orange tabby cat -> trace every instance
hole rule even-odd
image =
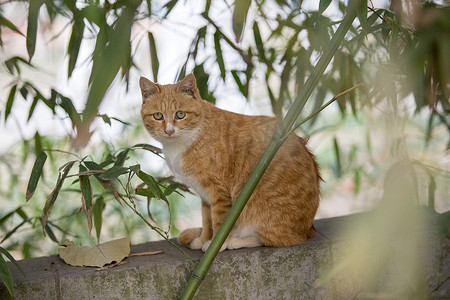
[[[182,232],[179,237],[179,242],[192,248],[206,250],[228,212],[268,144],[278,124],[277,119],[265,116],[247,116],[222,110],[201,99],[194,76],[190,74],[176,84],[159,85],[141,76],[140,84],[143,100],[141,112],[144,124],[152,137],[161,142],[167,164],[177,179],[194,190],[202,198],[202,228],[189,229]],[[221,250],[264,245],[269,246],[287,246],[297,244],[315,235],[313,220],[319,204],[319,185],[320,177],[317,162],[306,146],[305,140],[292,133],[274,158],[252,195]]]

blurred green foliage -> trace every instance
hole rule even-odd
[[[142,68],[140,61],[135,61],[134,50],[139,44],[134,31],[145,31],[153,78],[157,81],[163,54],[158,52],[158,38],[140,22],[148,20],[164,25],[176,10],[185,8],[183,1],[171,0],[164,4],[148,0],[116,1],[65,1],[33,0],[0,2],[0,45],[7,48],[6,35],[25,36],[25,49],[28,56],[14,55],[2,58],[2,76],[8,78],[8,90],[2,102],[1,117],[4,123],[13,121],[11,113],[19,101],[27,101],[27,110],[20,111],[30,120],[35,114],[37,105],[46,107],[60,123],[70,120],[72,130],[64,137],[34,135],[0,156],[0,200],[4,208],[0,213],[1,246],[5,249],[27,257],[48,252],[42,232],[56,244],[69,237],[91,242],[96,240],[87,234],[94,227],[98,240],[101,233],[109,237],[119,233],[143,232],[139,220],[131,221],[122,205],[128,205],[137,212],[148,211],[147,219],[170,224],[183,210],[179,186],[170,180],[142,172],[138,166],[144,155],[136,149],[144,149],[158,155],[158,150],[150,145],[129,147],[146,132],[138,120],[123,120],[101,113],[99,107],[114,80],[121,80],[128,87],[132,72]],[[330,188],[324,188],[324,199],[351,179],[353,196],[357,197],[361,190],[381,189],[384,173],[399,160],[409,159],[421,174],[417,193],[422,202],[433,208],[439,191],[445,195],[450,172],[445,167],[433,166],[422,160],[428,153],[441,155],[450,147],[450,6],[436,1],[411,1],[410,5],[402,7],[402,1],[391,0],[386,7],[375,8],[369,0],[358,13],[357,18],[302,113],[300,120],[323,105],[326,99],[358,85],[363,85],[340,97],[334,106],[338,114],[322,113],[302,125],[302,132],[313,139],[327,140],[328,145],[317,154]],[[331,39],[346,9],[344,1],[313,1],[313,8],[305,1],[275,1],[263,0],[227,2],[207,0],[198,16],[203,21],[194,24],[196,32],[176,78],[182,78],[189,72],[195,73],[202,98],[214,103],[220,96],[217,91],[219,86],[232,87],[246,99],[268,98],[273,115],[281,117],[296,98],[317,61]],[[86,41],[94,42],[89,57],[88,93],[80,110],[74,101],[54,86],[46,87],[24,75],[31,70],[38,74],[45,72],[37,65],[36,48],[41,28],[59,28],[62,22],[68,35],[65,46],[68,79],[84,62],[80,62],[82,44]],[[122,140],[113,146],[105,140],[99,143],[90,141],[95,117],[106,123],[123,127]],[[26,30],[6,15],[6,6],[26,6],[27,14]],[[380,138],[391,154],[390,160],[376,154]],[[163,230],[157,226],[153,228],[167,238],[177,234],[176,225]],[[226,22],[220,18],[223,12],[230,14]],[[150,202],[153,207],[157,214],[150,214]],[[352,135],[360,135],[356,141]],[[167,213],[166,203],[172,216]]]

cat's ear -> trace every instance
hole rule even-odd
[[[199,99],[201,98],[198,89],[196,85],[196,80],[195,76],[191,73],[190,73],[183,79],[177,83],[176,90],[177,92],[186,93],[190,95],[194,98],[198,98]]]
[[[160,91],[159,87],[156,84],[144,77],[140,77],[140,81],[139,82],[143,99],[149,98],[151,95],[159,93]]]

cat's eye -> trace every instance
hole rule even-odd
[[[175,115],[175,118],[178,119],[182,119],[186,116],[186,112],[184,111],[177,111]]]
[[[157,120],[163,120],[164,117],[162,113],[158,112],[157,112],[153,114],[153,118]]]

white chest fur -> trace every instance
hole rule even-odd
[[[188,139],[173,139],[173,141],[166,141],[162,142],[163,148],[163,153],[165,157],[166,162],[169,168],[175,177],[176,180],[184,184],[190,188],[199,196],[205,201],[209,202],[209,198],[207,194],[197,181],[191,176],[183,171],[183,158],[185,153],[192,145],[195,140],[195,135]]]

